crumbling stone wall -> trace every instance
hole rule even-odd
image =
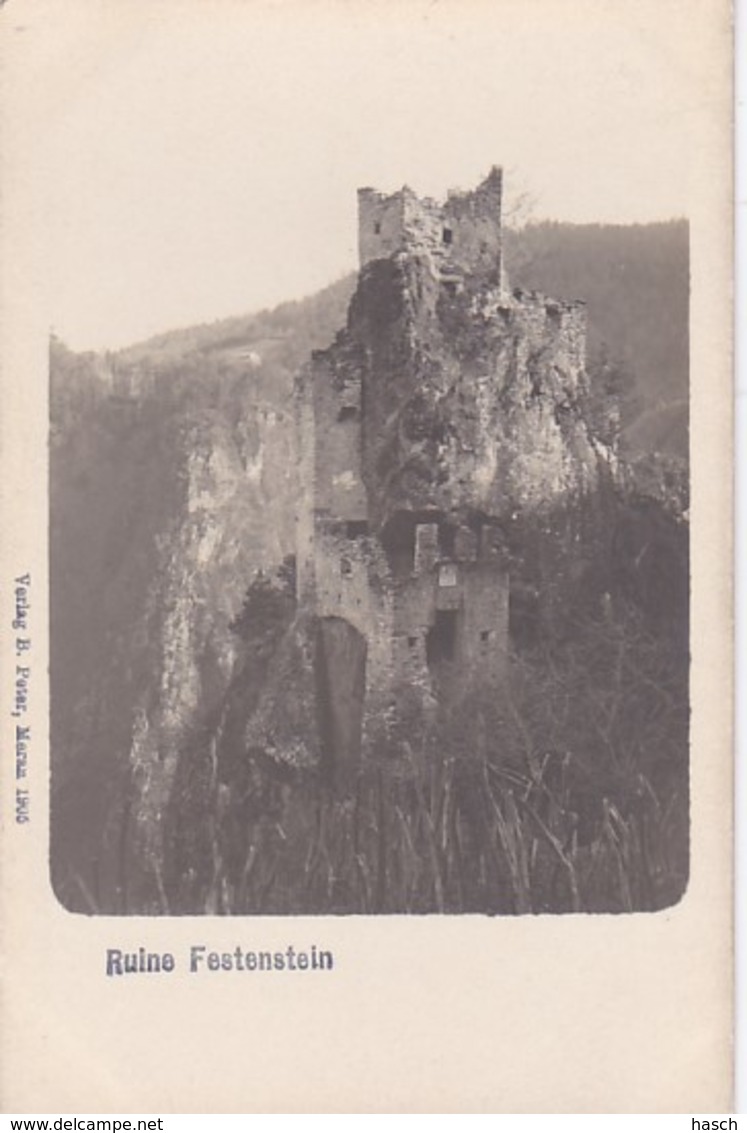
[[[315,523],[331,516],[350,523],[365,524],[368,510],[367,497],[362,475],[361,414],[361,384],[362,366],[354,346],[341,334],[336,344],[328,350],[315,352],[310,362],[297,377],[294,394],[296,427],[298,443],[299,504],[296,517],[297,569],[297,598],[303,603],[313,602],[315,589]]]
[[[430,198],[419,199],[408,186],[391,195],[381,194],[370,188],[359,189],[359,255],[361,268],[372,261],[389,258],[399,253],[428,259],[432,270],[446,279],[466,274],[481,276],[499,284],[502,270],[502,232],[501,228],[502,170],[494,168],[484,182],[474,190],[469,192],[451,191],[443,205]]]
[[[393,601],[385,557],[376,540],[369,538],[349,538],[342,526],[317,522],[315,557],[316,564],[314,609],[317,616],[323,618],[336,616],[345,620],[368,639],[366,693],[379,700],[394,679],[392,664]]]

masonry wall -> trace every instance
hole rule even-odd
[[[387,565],[383,553],[376,540],[369,538],[349,539],[328,521],[317,519],[315,539],[315,612],[318,617],[338,617],[345,620],[366,637],[368,644],[366,683],[366,698],[380,698],[393,682],[392,654],[393,616],[393,600],[386,583]]]
[[[359,263],[361,267],[373,260],[391,257],[404,247],[404,199],[401,193],[388,196],[369,188],[362,188],[358,192]]]
[[[478,562],[462,569],[462,608],[463,612],[461,650],[460,694],[470,689],[494,689],[500,686],[505,678],[508,655],[509,579],[507,572],[497,564]]]
[[[490,280],[496,284],[500,284],[502,268],[502,232],[501,221],[502,199],[502,171],[494,168],[486,180],[475,191],[466,193],[453,192],[449,194],[444,210],[445,227],[451,227],[453,235],[447,258],[456,271]]]
[[[419,198],[407,187],[389,197],[368,189],[359,190],[359,257],[361,268],[373,260],[388,258],[398,253],[427,258],[432,270],[447,279],[457,279],[467,274],[500,283],[502,267],[501,209],[502,205],[502,172],[494,168],[488,177],[476,190],[464,193],[452,191],[443,205],[430,198]]]
[[[367,517],[367,501],[361,466],[361,374],[359,368],[347,365],[332,351],[314,354],[311,370],[311,388],[316,436],[314,459],[314,509],[319,512],[326,512],[342,520],[361,521]]]

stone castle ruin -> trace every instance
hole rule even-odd
[[[408,187],[387,197],[367,187],[358,193],[360,275],[345,327],[328,349],[316,353],[298,378],[295,391],[301,497],[297,518],[297,600],[316,619],[316,691],[321,742],[335,761],[356,759],[383,721],[396,716],[406,695],[415,691],[427,710],[451,705],[468,690],[492,693],[506,677],[511,584],[508,545],[511,524],[521,515],[556,506],[595,487],[600,453],[579,409],[585,389],[586,313],[582,302],[561,302],[508,287],[503,260],[501,169],[497,168],[472,192],[450,192],[444,203],[418,198]]]

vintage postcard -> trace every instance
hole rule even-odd
[[[295,0],[8,3],[0,11],[3,67],[0,200],[2,377],[2,1107],[9,1112],[724,1112],[732,1105],[731,12],[725,1],[607,0]]]

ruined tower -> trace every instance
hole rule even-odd
[[[318,618],[317,663],[327,742],[337,757],[350,759],[385,720],[396,716],[403,695],[414,690],[432,712],[474,690],[492,691],[503,681],[507,658],[509,597],[507,530],[519,510],[545,506],[593,485],[595,462],[593,446],[577,408],[584,387],[585,315],[583,304],[551,301],[538,294],[510,291],[505,278],[501,222],[502,172],[495,167],[474,192],[451,192],[444,203],[418,198],[408,187],[387,197],[368,188],[359,190],[359,285],[349,307],[347,325],[329,349],[315,353],[295,385],[301,498],[297,520],[297,582],[299,603]]]

